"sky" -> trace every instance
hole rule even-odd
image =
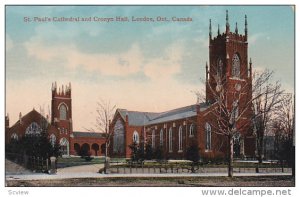
[[[34,108],[38,111],[42,107],[46,114],[51,105],[51,84],[56,81],[59,86],[72,83],[72,100],[73,130],[80,131],[93,127],[96,119],[96,104],[99,99],[108,100],[119,108],[137,111],[159,112],[197,103],[194,91],[203,89],[203,80],[205,76],[205,64],[208,60],[208,33],[209,19],[212,19],[212,32],[214,37],[217,33],[217,27],[219,23],[221,32],[225,32],[225,14],[228,9],[230,26],[233,31],[237,22],[240,34],[244,32],[244,16],[247,14],[249,42],[248,57],[252,58],[253,66],[255,70],[269,69],[274,71],[274,80],[280,80],[284,89],[288,92],[294,92],[294,47],[294,9],[290,6],[6,6],[5,51],[6,112],[9,116],[11,125],[17,121],[20,112],[24,115]],[[34,17],[54,19],[64,17],[84,18],[89,19],[91,16],[92,21],[71,22],[43,21],[34,21]],[[105,22],[93,21],[93,18],[115,18],[120,16],[129,18],[129,22]],[[145,17],[152,18],[165,17],[171,21],[137,22],[131,21],[132,17],[136,18]],[[193,22],[172,22],[171,17],[191,17]]]

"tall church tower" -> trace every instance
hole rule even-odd
[[[65,86],[65,88],[63,84],[61,87],[57,88],[57,86],[56,81],[52,86],[52,91],[51,112],[51,124],[55,126],[58,129],[59,133],[58,144],[59,142],[61,147],[64,155],[69,155],[69,151],[70,139],[73,134],[72,115],[72,109],[71,88],[71,84]]]
[[[248,91],[244,93],[250,94],[251,99],[252,86],[251,88],[251,81],[252,69],[251,60],[248,66],[248,35],[247,20],[247,16],[245,16],[245,20],[244,35],[239,34],[237,22],[235,25],[235,31],[231,33],[229,21],[228,12],[226,10],[226,29],[224,33],[220,34],[219,24],[218,26],[217,37],[212,37],[211,19],[209,26],[209,65],[206,64],[206,103],[215,103],[215,98],[214,94],[220,91],[221,88],[224,89],[227,94],[231,93],[235,91]],[[243,88],[245,84],[249,84],[247,88]],[[230,97],[230,95],[226,95]]]
[[[248,148],[255,146],[255,139],[251,130],[252,109],[250,104],[252,99],[252,66],[251,59],[248,65],[248,32],[247,15],[245,18],[244,34],[239,33],[237,22],[235,26],[234,32],[231,31],[229,22],[228,11],[226,11],[226,28],[224,33],[220,33],[219,24],[216,37],[212,37],[211,19],[209,22],[209,65],[206,63],[206,102],[209,104],[215,103],[217,98],[221,100],[226,108],[231,114],[230,116],[234,118],[240,117],[237,122],[234,122],[234,127],[239,128],[234,135],[235,143],[234,150],[236,146],[235,154],[238,155],[243,154],[254,155],[254,152]],[[244,127],[241,125],[248,125]]]

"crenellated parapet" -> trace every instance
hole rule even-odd
[[[65,85],[63,85],[59,87],[57,87],[57,83],[55,82],[53,83],[52,84],[52,97],[60,97],[71,98],[71,83],[68,83],[70,84],[63,86]]]

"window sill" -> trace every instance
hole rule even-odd
[[[179,150],[178,153],[182,153],[183,151],[184,150]]]

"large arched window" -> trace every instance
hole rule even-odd
[[[160,146],[163,146],[163,129],[161,129],[160,132]]]
[[[133,143],[134,141],[137,145],[139,142],[139,135],[137,131],[134,131],[133,136]]]
[[[41,127],[35,122],[33,122],[26,128],[25,135],[39,135],[41,132]]]
[[[152,147],[154,150],[155,146],[155,130],[153,128],[152,133]]]
[[[189,137],[193,137],[195,133],[195,128],[194,124],[191,124],[190,126],[189,133]]]
[[[67,117],[67,109],[65,105],[63,104],[59,107],[60,119],[61,120],[66,120],[67,119],[66,115]]]
[[[206,150],[211,150],[211,127],[209,123],[206,123],[205,126],[206,142]]]
[[[172,128],[170,128],[169,131],[169,152],[172,152],[173,148],[172,143],[172,137],[173,139],[172,132]]]
[[[124,139],[124,126],[121,120],[119,119],[118,119],[115,124],[114,128],[113,145],[113,152],[116,153],[121,154],[119,153],[124,153],[124,148],[125,144]]]
[[[179,128],[178,134],[178,138],[179,142],[178,145],[178,151],[181,152],[182,150],[182,140],[183,136],[182,127],[181,125]]]
[[[56,142],[56,137],[53,133],[52,135],[51,133],[50,138],[49,140],[53,148],[55,146]]]
[[[239,54],[234,54],[232,61],[232,77],[236,77],[239,78],[240,76],[240,59],[238,55]]]

